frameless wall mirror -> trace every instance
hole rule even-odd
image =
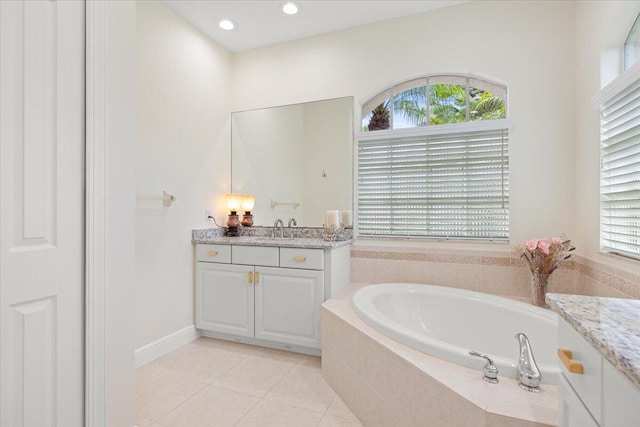
[[[289,218],[295,218],[298,226],[321,227],[325,221],[327,210],[352,210],[353,97],[346,97],[306,103],[232,113],[231,153],[232,157],[231,188],[233,193],[255,194],[254,225],[271,226],[276,218],[282,218],[286,225]]]

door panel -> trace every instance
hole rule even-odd
[[[320,308],[324,298],[324,272],[320,271],[296,269],[263,267],[256,267],[256,274],[259,274],[259,280],[255,286],[255,337],[257,338],[314,348],[320,348]]]
[[[598,423],[593,418],[591,414],[584,404],[580,399],[566,379],[564,375],[560,375],[558,386],[559,386],[560,402],[560,427],[599,427]]]
[[[197,295],[196,318],[196,327],[201,329],[249,337],[254,337],[254,313],[253,266],[197,262],[197,270],[196,291]]]
[[[0,2],[0,347],[0,425],[5,426],[79,426],[83,424],[84,366],[83,314],[84,304],[84,1],[11,0]]]

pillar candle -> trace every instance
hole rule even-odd
[[[339,227],[340,223],[340,211],[336,210],[328,210],[326,216],[326,227],[329,227],[334,226]]]
[[[352,226],[352,211],[350,210],[343,210],[342,213],[342,222],[345,227],[349,227]]]

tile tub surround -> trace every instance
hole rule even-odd
[[[549,294],[547,300],[551,307],[611,363],[637,387],[640,388],[640,301],[631,299],[619,299],[571,295]]]
[[[397,282],[422,283],[462,288],[498,295],[525,299],[531,296],[530,284],[531,280],[529,268],[517,253],[503,250],[459,250],[416,248],[397,246],[375,246],[363,244],[359,239],[351,249],[351,281],[357,283],[374,283]],[[608,266],[579,255],[575,255],[552,275],[549,287],[550,293],[578,294],[594,296],[640,299],[640,275]]]
[[[617,268],[578,255],[575,258],[574,266],[576,286],[576,294],[604,297],[640,299],[640,274]],[[636,264],[635,268],[636,272],[640,270],[640,261],[630,261]]]
[[[489,384],[481,380],[481,360],[477,370],[463,367],[421,352],[399,343],[375,331],[358,318],[351,308],[351,296],[362,284],[353,284],[348,290],[323,304],[322,321],[322,373],[327,382],[365,426],[412,426],[421,427],[436,426],[440,427],[453,426],[485,427],[496,426],[556,426],[559,420],[558,391],[556,386],[544,384],[542,394],[528,393],[519,388],[515,379],[499,376],[500,384]]]

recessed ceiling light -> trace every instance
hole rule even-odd
[[[224,19],[220,21],[219,22],[219,27],[225,30],[232,30],[236,28],[236,23],[228,19]]]
[[[282,4],[281,8],[284,13],[288,15],[293,15],[299,12],[299,5],[293,2],[287,2]]]

